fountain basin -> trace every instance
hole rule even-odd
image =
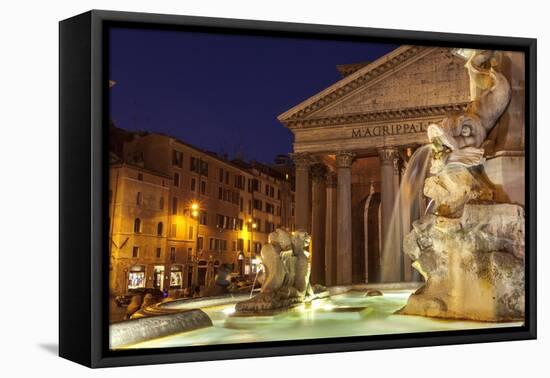
[[[523,322],[494,323],[430,318],[418,316],[394,314],[404,306],[412,293],[412,289],[399,289],[395,286],[368,286],[382,291],[382,296],[366,296],[365,284],[355,287],[349,287],[345,293],[343,287],[330,292],[341,292],[325,299],[321,299],[295,307],[287,311],[269,315],[235,316],[235,303],[228,303],[202,308],[212,321],[214,326],[152,339],[126,346],[130,349],[174,347],[255,342],[310,339],[408,333],[521,326]],[[171,307],[177,307],[177,303],[172,303]]]

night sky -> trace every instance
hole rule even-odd
[[[290,153],[292,148],[292,134],[276,120],[277,116],[342,78],[334,66],[341,64],[371,61],[396,48],[398,46],[359,42],[280,38],[259,36],[221,35],[189,32],[128,29],[115,28],[111,30],[110,57],[110,78],[118,83],[111,89],[111,118],[118,127],[130,130],[142,130],[167,134],[204,149],[222,154],[227,153],[231,159],[238,153],[247,160],[253,159],[270,164],[276,155]]]

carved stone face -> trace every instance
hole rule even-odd
[[[282,251],[288,250],[292,248],[292,242],[290,234],[286,231],[282,229],[276,229],[276,230],[268,235],[268,243],[278,246],[281,250]]]
[[[309,246],[311,242],[311,238],[309,234],[307,232],[303,231],[295,231],[292,237],[292,244],[294,247],[304,251],[309,249]]]

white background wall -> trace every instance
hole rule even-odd
[[[16,376],[146,376],[243,376],[274,377],[295,375],[342,377],[346,374],[359,377],[399,376],[404,377],[498,377],[545,376],[549,370],[548,322],[542,317],[548,314],[548,299],[542,297],[548,290],[550,270],[544,234],[548,232],[545,214],[550,212],[549,201],[544,197],[550,178],[546,172],[550,159],[541,153],[550,139],[544,115],[548,102],[548,60],[549,21],[542,1],[421,1],[399,0],[356,1],[340,0],[330,2],[289,0],[251,1],[238,0],[166,1],[137,0],[127,1],[28,1],[4,0],[1,5],[0,40],[0,190],[2,203],[0,207],[0,282],[3,307],[0,311],[0,374],[5,377]],[[539,341],[532,341],[333,354],[110,369],[95,372],[56,357],[57,339],[58,151],[58,21],[93,8],[326,24],[533,37],[539,38],[538,80],[539,128],[539,270]],[[17,294],[26,300],[16,300]]]

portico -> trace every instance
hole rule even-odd
[[[402,46],[375,61],[344,73],[341,80],[279,116],[278,120],[294,134],[293,156],[296,166],[296,227],[307,230],[312,236],[311,252],[312,282],[328,285],[341,285],[370,282],[397,282],[415,279],[408,260],[401,252],[402,236],[414,219],[403,220],[396,202],[404,169],[414,150],[427,142],[426,129],[429,124],[441,121],[447,113],[464,109],[470,98],[469,81],[463,59],[448,48]]]

